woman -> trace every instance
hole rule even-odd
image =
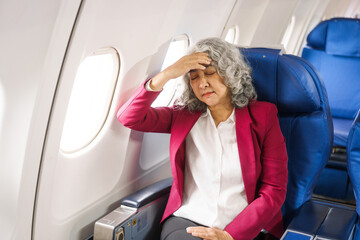
[[[236,46],[215,38],[199,41],[193,48],[190,54],[183,57],[148,81],[138,89],[129,101],[122,106],[117,115],[119,121],[129,128],[141,131],[171,133],[170,148],[170,156],[173,178],[173,183],[162,221],[162,240],[189,239],[221,239],[250,240],[256,237],[263,228],[280,239],[282,232],[282,218],[280,208],[285,198],[287,179],[287,158],[284,138],[281,133],[277,117],[276,107],[270,103],[256,101],[256,94],[252,84],[251,71]],[[184,75],[187,88],[174,107],[151,108],[151,105],[168,80]]]

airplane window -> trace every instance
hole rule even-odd
[[[182,81],[182,77],[169,81],[165,86],[161,93],[153,103],[151,107],[171,106],[182,91],[184,86]],[[185,55],[188,49],[189,43],[189,38],[185,35],[180,35],[172,39],[169,47],[162,66],[161,71],[169,66],[175,62],[180,58]]]
[[[234,27],[229,28],[225,37],[225,41],[230,42],[228,43],[236,44],[237,40],[238,28],[237,26],[232,26]]]
[[[71,94],[67,111],[61,139],[60,148],[63,152],[73,152],[81,149],[87,146],[97,135],[100,131],[107,117],[110,105],[113,95],[119,71],[119,56],[115,49],[111,48],[96,50],[92,55],[88,56],[80,65],[78,69]]]
[[[290,38],[293,32],[295,24],[295,16],[292,16],[290,21],[284,34],[282,39],[281,44],[283,45],[285,50],[289,50],[287,49],[289,42]]]

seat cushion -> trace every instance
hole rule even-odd
[[[334,146],[337,146],[346,147],[348,135],[353,121],[349,119],[335,118],[333,118],[334,132]]]

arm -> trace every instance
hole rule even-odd
[[[195,53],[193,54],[184,56],[175,63],[156,75],[150,82],[150,88],[155,91],[147,91],[143,85],[139,87],[133,95],[119,110],[117,114],[118,120],[125,126],[135,130],[142,131],[153,132],[170,133],[173,114],[173,109],[168,107],[152,108],[151,107],[152,102],[156,99],[164,85],[170,80],[181,76],[194,69],[205,69],[204,65],[210,64],[211,60],[206,53]]]
[[[168,107],[152,108],[151,106],[152,102],[156,99],[160,92],[156,91],[147,91],[145,88],[145,83],[138,88],[132,96],[118,111],[117,115],[117,119],[125,126],[135,130],[147,132],[151,132],[170,133],[171,124],[173,115],[173,109]]]
[[[285,199],[287,182],[287,158],[285,141],[281,132],[277,116],[277,110],[275,106],[273,106],[269,109],[267,123],[267,128],[264,139],[261,155],[262,172],[258,181],[258,197],[247,206],[225,229],[234,239],[239,240],[251,239],[255,237],[280,211],[280,209]]]

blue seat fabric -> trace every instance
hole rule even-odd
[[[282,132],[286,140],[288,159],[288,183],[286,200],[282,208],[285,224],[288,224],[296,211],[300,207],[311,198],[316,181],[325,165],[330,154],[333,140],[333,127],[326,92],[323,83],[316,72],[313,67],[301,58],[290,55],[281,55],[279,50],[258,48],[241,49],[241,51],[252,67],[254,83],[258,96],[258,100],[268,101],[273,103],[277,106],[279,114],[279,120]]]
[[[302,57],[313,64],[322,77],[325,83],[329,98],[329,102],[332,115],[334,122],[334,146],[346,147],[347,136],[351,123],[354,119],[357,112],[360,108],[360,23],[359,19],[335,18],[320,23],[312,30],[307,39],[307,45],[303,50]],[[351,122],[344,123],[343,119],[347,119]],[[340,118],[339,122],[334,121]]]
[[[353,185],[355,198],[357,203],[356,209],[358,216],[358,220],[354,237],[355,240],[360,240],[360,229],[359,231],[360,223],[359,219],[360,213],[360,204],[358,204],[360,201],[360,143],[359,145],[360,139],[360,109],[352,125],[351,129],[349,133],[347,148],[348,170],[351,181]]]
[[[357,217],[354,207],[350,206],[340,205],[312,199],[304,204],[293,219],[287,229],[284,240],[288,237],[289,233],[297,233],[295,234],[290,234],[289,239],[295,239],[293,240],[301,239],[305,236],[309,239],[319,239],[328,240],[332,239],[343,240],[347,240],[351,239],[355,222]],[[293,238],[292,235],[296,235]]]
[[[359,209],[360,179],[359,175],[360,167],[360,126],[359,122],[360,96],[360,20],[348,18],[334,18],[322,22],[315,27],[308,36],[307,41],[307,45],[303,50],[302,56],[313,64],[323,78],[326,86],[329,97],[329,102],[334,123],[334,147],[341,147],[346,148],[346,162],[343,163],[347,169],[352,184],[357,205],[357,213],[360,213]],[[338,178],[340,171],[344,171],[339,168],[337,173],[332,175],[338,181],[343,181],[343,186],[348,179],[342,178],[342,180]],[[360,239],[360,234],[358,229],[359,223],[357,223],[357,227],[354,239]],[[333,186],[328,186],[330,193],[338,190]],[[323,180],[329,182],[325,177]]]
[[[334,132],[334,146],[341,146],[345,147],[347,143],[348,136],[353,122],[353,120],[340,118],[333,118]]]

